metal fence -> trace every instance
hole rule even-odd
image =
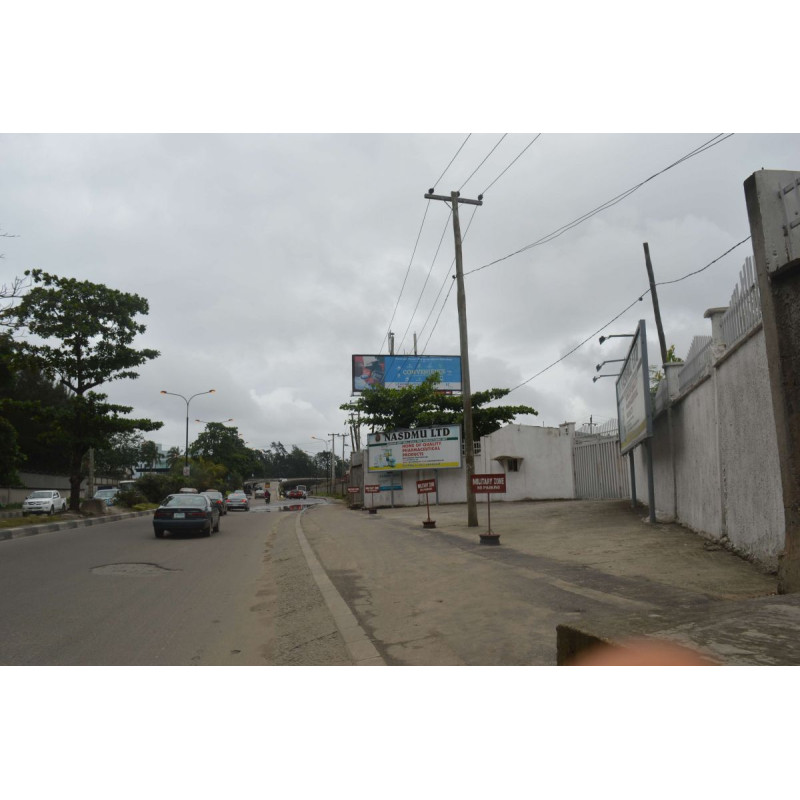
[[[628,470],[626,463],[619,451],[619,442],[617,438],[597,435],[576,438],[573,450],[573,464],[576,495],[577,499],[622,499],[630,497]]]
[[[712,336],[696,336],[693,340],[686,358],[684,367],[679,374],[679,388],[682,393],[708,372],[711,364],[712,353],[711,348]]]
[[[761,322],[762,317],[761,313],[760,296],[752,258],[747,257],[739,275],[739,284],[735,287],[730,300],[728,311],[722,316],[721,323],[722,336],[726,347],[730,347]]]

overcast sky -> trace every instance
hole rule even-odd
[[[552,368],[546,369],[594,332],[631,333],[640,318],[647,321],[651,364],[659,359],[650,295],[608,327],[607,323],[648,288],[642,244],[648,241],[657,281],[670,281],[702,268],[750,235],[741,183],[755,170],[800,168],[800,134],[663,134],[457,133],[431,134],[9,134],[0,136],[0,230],[15,237],[3,240],[1,269],[6,283],[32,266],[140,294],[150,302],[147,331],[136,344],[159,349],[161,356],[141,369],[140,379],[107,385],[112,400],[134,406],[134,414],[165,422],[152,437],[166,447],[183,444],[186,406],[180,398],[161,396],[161,388],[187,397],[214,387],[216,394],[194,398],[190,406],[190,440],[204,427],[193,420],[221,421],[231,418],[251,447],[264,448],[274,441],[316,453],[329,433],[346,433],[346,415],[337,408],[351,397],[351,354],[387,352],[386,332],[394,331],[396,352],[412,352],[415,332],[420,354],[441,355],[460,352],[449,203],[424,200],[426,190],[485,198],[481,207],[461,205],[472,389],[515,388],[505,402],[533,406],[540,414],[517,419],[523,424],[602,423],[615,417],[614,380],[592,381],[598,362],[625,354],[625,339],[598,345],[597,336]],[[711,333],[705,309],[727,304],[750,246],[749,240],[699,275],[658,290],[667,343],[684,357],[694,336]],[[552,240],[514,254],[631,189],[708,142],[713,146],[647,182],[631,195]]]

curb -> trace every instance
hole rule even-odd
[[[103,524],[129,518],[144,516],[153,514],[153,510],[139,511],[115,514],[101,517],[93,517],[63,521],[63,522],[22,527],[0,531],[0,541],[12,540],[40,534]]]

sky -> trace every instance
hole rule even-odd
[[[658,364],[658,343],[642,245],[647,241],[657,281],[673,281],[724,257],[696,276],[657,289],[667,344],[684,357],[694,336],[711,333],[705,309],[727,305],[745,259],[751,252],[742,183],[754,170],[800,167],[800,134],[741,133],[577,134],[532,131],[511,133],[101,134],[0,134],[0,218],[3,281],[8,282],[30,268],[101,283],[146,297],[150,308],[138,346],[156,348],[162,355],[140,368],[140,377],[104,386],[112,400],[133,407],[133,415],[164,421],[164,427],[148,437],[167,447],[184,445],[186,410],[185,400],[160,394],[161,389],[186,397],[215,388],[215,393],[190,399],[190,441],[211,421],[232,420],[251,448],[266,448],[279,441],[314,454],[326,448],[331,433],[347,433],[347,415],[338,407],[351,399],[351,355],[388,352],[387,331],[395,332],[395,353],[417,353],[459,355],[451,204],[423,198],[430,187],[443,196],[457,189],[466,200],[483,196],[483,206],[460,205],[472,390],[512,388],[504,402],[533,407],[539,415],[520,415],[520,424],[605,423],[616,417],[614,379],[591,381],[601,360],[623,357],[629,343],[621,338],[598,344],[599,333],[630,333],[641,318],[647,323],[650,363]],[[548,241],[536,243],[644,182],[636,191]],[[662,172],[705,144],[708,149]]]
[[[675,280],[715,262],[697,276],[658,289],[667,343],[684,356],[694,336],[710,333],[704,310],[727,304],[750,246],[742,182],[759,168],[800,170],[800,137],[788,80],[798,10],[775,0],[739,7],[681,0],[664,7],[631,2],[544,4],[409,1],[400,7],[348,0],[337,3],[123,2],[29,0],[4,8],[0,33],[0,233],[0,283],[35,267],[141,294],[151,307],[139,345],[161,351],[136,379],[108,385],[109,397],[165,425],[151,437],[166,447],[183,446],[186,405],[161,389],[184,395],[216,389],[190,402],[191,437],[207,422],[231,419],[253,448],[280,441],[316,454],[330,433],[345,433],[351,356],[385,351],[387,330],[395,332],[396,352],[409,352],[418,333],[420,353],[457,354],[458,324],[452,281],[454,248],[447,204],[423,198],[428,189],[485,200],[461,210],[472,389],[513,388],[505,403],[531,405],[539,415],[518,418],[522,424],[603,423],[615,417],[613,379],[592,382],[597,362],[622,356],[625,339],[596,343],[600,333],[627,333],[646,320],[651,362],[658,351],[646,275],[642,243],[648,242],[657,281]],[[627,753],[614,786],[652,790],[651,754],[686,741],[686,722],[702,707],[705,738],[729,733],[724,712],[741,687],[739,674],[716,672],[696,695],[687,681],[659,671],[658,697],[673,697],[669,719],[653,719],[648,683],[611,671],[602,675],[541,669],[493,671],[391,672],[392,696],[404,697],[403,715],[366,738],[360,713],[385,694],[387,678],[373,671],[350,688],[326,671],[280,674],[289,690],[277,721],[252,720],[252,696],[264,696],[262,671],[213,674],[223,748],[240,724],[246,746],[298,715],[310,727],[332,725],[325,749],[342,758],[317,773],[327,795],[339,792],[329,777],[354,761],[392,798],[395,753],[409,754],[403,769],[420,760],[414,734],[436,708],[437,763],[456,763],[435,779],[469,797],[530,785],[530,750],[543,753],[538,762],[574,768],[575,719],[593,715],[588,752],[603,769]],[[135,708],[115,676],[83,731],[95,749],[112,741],[97,796],[115,775],[120,741],[151,741],[154,703]],[[309,675],[352,698],[353,714],[328,721],[322,708],[302,706]],[[176,695],[189,670],[155,677],[129,670],[128,684],[149,686],[175,720]],[[264,758],[243,759],[237,749],[217,780],[262,780]],[[763,737],[748,742],[749,758],[774,763],[774,742]],[[714,770],[708,788],[738,788],[739,773]],[[92,733],[108,729],[105,696],[112,697],[120,725],[102,741]],[[37,673],[20,697],[22,720],[44,677]],[[477,746],[485,751],[486,777],[462,758]],[[539,770],[537,786],[557,780],[560,770]],[[670,769],[694,763],[685,747]],[[551,237],[617,197],[619,202]],[[525,749],[495,768],[510,745]],[[709,149],[662,172],[708,142]],[[63,728],[72,736],[74,715],[64,714]],[[688,776],[696,784],[705,780],[697,767]]]

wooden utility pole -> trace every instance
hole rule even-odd
[[[468,516],[468,527],[478,527],[477,502],[476,497],[472,490],[472,477],[474,473],[474,444],[471,399],[465,293],[463,276],[462,245],[458,208],[460,204],[482,205],[482,194],[476,200],[460,198],[460,192],[454,191],[448,196],[434,195],[432,189],[424,195],[426,199],[434,199],[452,203],[455,250],[458,312],[459,321],[463,408],[464,418],[464,437],[466,472],[465,480]]]
[[[667,347],[661,319],[653,268],[651,261],[648,242],[643,243],[643,244],[652,300],[653,304],[655,319],[661,352],[661,357],[662,365],[667,363]]]

